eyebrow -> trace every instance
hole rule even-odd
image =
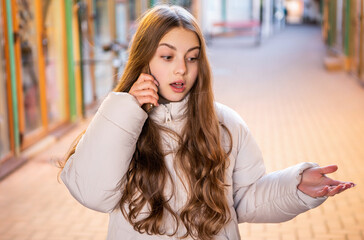
[[[167,43],[162,43],[157,47],[162,46],[166,46],[174,50],[176,50],[178,49],[174,46]],[[193,47],[187,50],[187,52],[189,52],[196,49],[200,49],[200,46],[197,46]]]

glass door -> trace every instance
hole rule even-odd
[[[24,122],[21,128],[22,134],[27,135],[42,127],[42,120],[40,98],[40,90],[38,57],[37,45],[35,4],[35,0],[17,0],[16,26],[20,48],[20,77],[22,86],[22,102],[19,103],[24,110],[24,115],[22,121]]]
[[[52,0],[14,0],[16,3],[13,10],[15,14],[14,23],[14,30],[16,34],[15,50],[16,54],[17,76],[19,107],[19,127],[21,139],[21,148],[23,149],[33,144],[54,129],[64,123],[68,119],[66,99],[67,69],[65,63],[66,53],[65,30],[64,1]]]
[[[63,123],[67,120],[66,109],[66,81],[65,53],[66,51],[64,41],[65,37],[64,30],[64,12],[59,10],[63,9],[62,1],[56,0],[42,0],[42,27],[41,31],[42,43],[42,51],[44,58],[45,67],[46,91],[47,113],[47,118],[50,129]]]
[[[76,21],[78,24],[80,47],[80,61],[82,78],[83,94],[83,102],[85,106],[86,116],[89,109],[91,111],[95,104],[101,99],[110,91],[112,90],[115,76],[113,66],[114,55],[112,51],[108,50],[115,40],[114,28],[114,24],[112,20],[115,16],[114,12],[115,2],[111,0],[80,0],[75,3],[75,7],[77,10],[77,17]]]
[[[129,29],[128,12],[128,4],[126,0],[117,0],[115,3],[115,29],[116,41],[119,45],[118,49],[115,53],[114,67],[118,69],[113,73],[116,74],[114,81],[114,86],[119,81],[123,73],[128,56],[127,50],[128,46],[128,39],[130,39]]]
[[[112,90],[114,81],[114,77],[113,64],[113,53],[110,51],[105,51],[103,46],[109,46],[113,43],[114,39],[112,28],[113,23],[110,16],[116,16],[111,13],[112,7],[112,2],[108,0],[94,0],[94,11],[95,15],[94,22],[94,56],[96,64],[95,66],[96,94],[98,99],[102,99],[108,92]]]

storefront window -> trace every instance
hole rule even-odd
[[[113,53],[109,51],[107,52],[103,51],[103,46],[111,44],[113,40],[111,35],[111,31],[110,12],[110,7],[111,1],[103,0],[95,0],[95,17],[94,28],[95,34],[94,38],[95,50],[94,48],[96,64],[95,68],[96,90],[97,97],[100,98],[104,97],[108,92],[112,90],[113,86],[114,78],[112,61],[113,59]]]
[[[127,9],[127,5],[126,1],[124,1],[118,0],[115,4],[115,11],[116,31],[116,40],[121,43],[125,43],[127,42],[128,28],[128,21],[127,16],[128,14]]]
[[[75,8],[77,9],[77,19],[74,21],[79,24],[78,28],[80,41],[81,41],[81,49],[80,49],[82,69],[83,89],[83,100],[86,108],[99,99],[103,98],[108,92],[112,90],[114,81],[113,56],[113,52],[111,51],[104,50],[104,47],[113,43],[111,17],[112,17],[111,10],[115,11],[113,1],[107,0],[79,0]]]
[[[65,51],[63,42],[65,38],[63,28],[64,30],[62,11],[60,11],[62,2],[57,0],[44,0],[42,3],[43,23],[42,36],[42,42],[45,65],[46,87],[47,108],[48,120],[50,125],[65,121],[66,116],[65,93],[65,70],[64,61],[65,57],[64,55]]]
[[[115,52],[118,61],[116,65],[118,69],[117,70],[117,76],[115,80],[118,81],[121,77],[124,70],[125,66],[128,56],[127,52],[128,40],[128,29],[129,25],[128,24],[128,20],[127,16],[128,16],[126,0],[118,0],[115,4],[115,18],[116,26],[115,24],[116,36],[116,41],[122,45],[125,46],[120,48],[120,50]],[[114,66],[115,68],[115,63]]]
[[[17,21],[19,25],[19,34],[21,53],[21,71],[24,109],[25,115],[25,134],[26,134],[40,127],[41,125],[40,93],[39,88],[39,82],[36,41],[36,18],[34,8],[35,5],[34,0],[17,0],[17,7],[18,11],[17,16]]]
[[[91,20],[92,19],[88,14],[90,7],[85,0],[81,0],[75,3],[74,9],[77,9],[73,17],[73,21],[77,23],[77,30],[73,32],[75,32],[73,43],[76,47],[79,42],[75,37],[77,33],[81,43],[80,50],[80,61],[76,64],[79,64],[82,70],[83,94],[83,101],[86,106],[92,104],[92,102],[96,100],[96,96],[94,86],[95,84],[93,72],[94,70],[94,63],[92,60],[92,51],[93,47],[92,40],[90,36]]]
[[[4,50],[5,52],[4,45],[5,47],[4,40],[4,35],[3,30],[4,28],[2,18],[0,18],[0,160],[6,156],[10,151],[9,137],[8,114],[7,102],[6,81],[6,68],[5,63],[6,65]],[[3,16],[2,6],[0,3],[0,16]]]

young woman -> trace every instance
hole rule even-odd
[[[226,106],[213,101],[210,67],[206,55],[206,48],[203,36],[194,18],[185,10],[179,7],[157,6],[147,12],[141,20],[131,45],[129,59],[120,83],[103,102],[88,128],[69,154],[61,174],[61,178],[75,198],[86,207],[110,214],[108,239],[138,240],[157,239],[240,239],[238,227],[239,222],[283,222],[321,204],[325,199],[355,185],[330,179],[325,174],[336,171],[336,166],[319,167],[313,163],[302,163],[277,172],[266,174],[261,153],[248,128],[239,115]],[[144,111],[146,105],[155,106],[150,110]]]

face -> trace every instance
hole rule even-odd
[[[181,28],[174,28],[164,35],[164,36],[160,41],[156,51],[149,64],[151,74],[154,76],[159,83],[159,90],[158,92],[162,101],[163,99],[174,102],[181,101],[188,93],[195,83],[198,73],[198,66],[200,47],[199,41],[197,36],[194,32]]]

